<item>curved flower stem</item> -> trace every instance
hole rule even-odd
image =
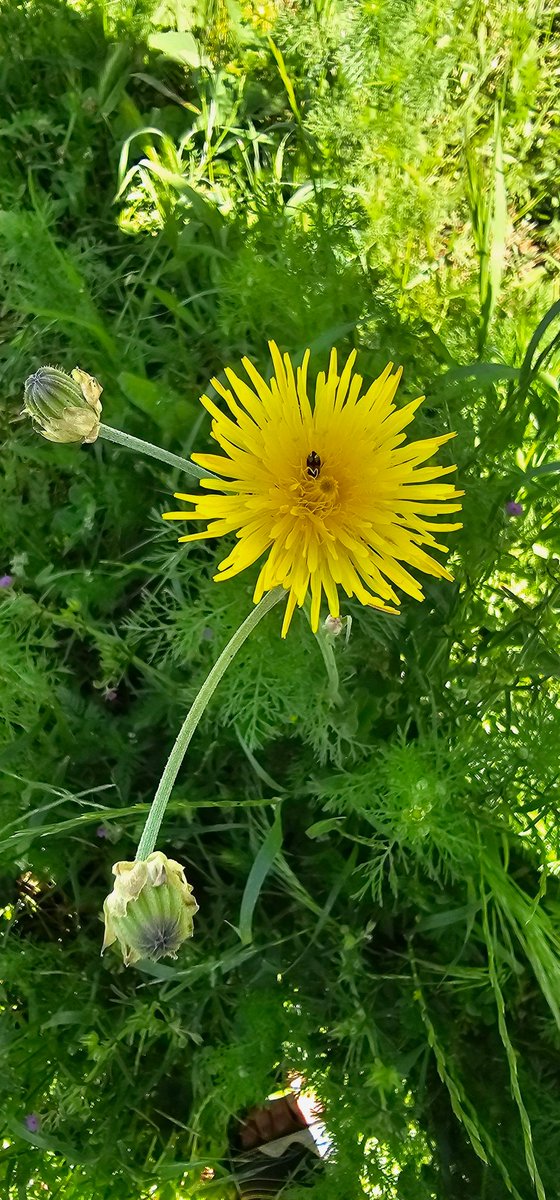
[[[144,827],[136,855],[137,860],[145,859],[153,851],[171,792],[191,739],[206,708],[219,682],[238,651],[252,631],[260,621],[286,594],[285,589],[278,587],[265,595],[233,635],[220,655],[200,689],[179,732],[166,764]]]
[[[214,478],[213,473],[202,468],[190,461],[143,440],[107,425],[101,423],[99,427],[99,436],[108,441],[159,460],[188,474],[195,478]]]

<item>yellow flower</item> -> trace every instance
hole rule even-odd
[[[419,601],[425,597],[409,568],[440,578],[453,579],[444,566],[430,555],[432,550],[446,550],[433,534],[457,530],[461,524],[435,523],[432,518],[460,510],[459,493],[452,484],[433,482],[454,471],[455,466],[422,466],[454,433],[407,443],[405,433],[423,396],[397,410],[393,401],[402,372],[389,364],[375,382],[362,394],[362,377],[352,373],[356,354],[353,350],[339,375],[335,349],[331,352],[328,374],[318,374],[313,406],[307,393],[308,350],[295,374],[288,354],[283,359],[275,343],[269,343],[275,372],[268,385],[248,359],[242,361],[252,386],[237,377],[231,368],[225,371],[231,390],[213,378],[212,385],[227,404],[231,417],[204,395],[201,401],[213,418],[212,435],[225,455],[195,454],[192,460],[221,477],[200,480],[213,495],[176,493],[177,499],[193,502],[193,511],[164,513],[166,519],[192,518],[208,522],[206,530],[179,538],[184,542],[236,532],[237,544],[219,566],[216,580],[230,579],[269,552],[259,573],[253,601],[279,584],[289,592],[281,636],[285,637],[296,605],[301,606],[310,590],[312,629],[318,631],[323,591],[332,617],[340,616],[338,587],[364,604],[393,614],[399,601],[394,585]]]

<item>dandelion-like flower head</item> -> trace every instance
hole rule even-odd
[[[228,367],[225,372],[230,388],[213,378],[213,387],[226,403],[229,415],[205,395],[201,401],[213,418],[212,435],[224,455],[196,454],[193,461],[219,476],[201,480],[201,486],[213,494],[176,494],[176,498],[193,503],[193,510],[163,514],[167,520],[192,519],[206,521],[207,529],[180,537],[184,542],[236,533],[236,546],[219,565],[216,581],[230,579],[268,553],[259,573],[253,601],[279,584],[289,593],[281,634],[285,637],[296,605],[301,606],[310,592],[312,630],[318,630],[323,592],[333,618],[339,615],[339,588],[364,604],[393,614],[399,601],[395,586],[419,601],[425,597],[409,568],[440,578],[452,579],[447,569],[431,555],[431,550],[446,551],[433,534],[459,529],[461,524],[437,523],[432,518],[460,510],[458,499],[463,493],[440,480],[456,468],[423,465],[454,433],[407,443],[405,433],[423,396],[397,410],[394,399],[401,375],[391,362],[365,392],[361,376],[352,372],[357,352],[352,351],[339,375],[335,349],[331,353],[328,371],[317,376],[314,404],[309,400],[307,385],[309,350],[295,373],[289,357],[270,344],[275,376],[267,383],[248,359],[242,359],[251,387]]]

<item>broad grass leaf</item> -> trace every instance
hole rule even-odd
[[[243,944],[249,944],[252,940],[252,924],[254,911],[264,882],[282,846],[283,838],[281,816],[281,806],[279,805],[276,811],[273,823],[264,840],[258,852],[250,871],[244,891],[241,904],[238,933]]]

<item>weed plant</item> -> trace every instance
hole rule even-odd
[[[321,1100],[334,1149],[324,1169],[294,1199],[464,1200],[557,1197],[560,1144],[560,919],[558,822],[559,394],[557,20],[554,0],[324,0],[285,2],[6,0],[0,6],[0,296],[3,448],[0,513],[0,601],[2,1032],[0,1191],[7,1200],[185,1200],[235,1196],[226,1150],[231,1116],[285,1086],[291,1071],[302,1072]],[[109,953],[100,961],[100,913],[114,859],[130,859],[177,727],[213,660],[251,607],[251,573],[218,588],[211,578],[222,551],[211,542],[180,547],[160,520],[180,473],[100,442],[84,450],[41,443],[19,420],[23,379],[44,362],[80,367],[101,379],[107,422],[187,456],[208,446],[209,426],[197,399],[212,376],[247,353],[265,370],[268,337],[295,356],[358,348],[360,372],[374,378],[390,358],[404,366],[404,397],[426,393],[417,436],[453,428],[465,519],[450,560],[456,582],[428,585],[425,603],[404,602],[399,618],[349,606],[351,637],[336,643],[341,703],[334,705],[315,639],[299,612],[285,643],[272,616],[250,638],[207,710],[171,799],[160,847],[185,864],[199,904],[195,937],[175,962],[125,970]]]

